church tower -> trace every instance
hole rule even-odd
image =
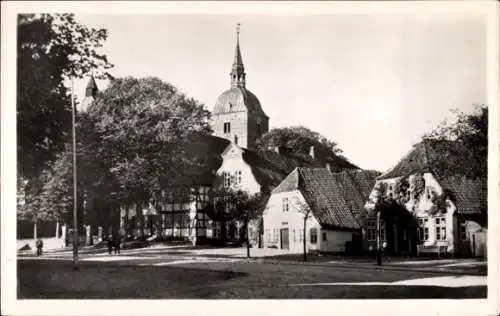
[[[85,96],[82,102],[81,110],[84,112],[87,110],[90,105],[94,100],[98,92],[98,89],[97,85],[93,76],[92,75],[86,87],[85,94]]]
[[[246,88],[246,75],[242,59],[239,40],[240,24],[238,23],[237,29],[236,46],[234,59],[230,75],[230,79],[231,87],[220,95],[217,100],[212,115],[212,127],[215,136],[225,138],[237,145],[244,148],[253,149],[255,146],[255,140],[268,131],[269,127],[269,118],[264,112],[257,97]]]

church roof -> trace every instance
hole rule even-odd
[[[86,87],[85,96],[88,97],[94,97],[97,92],[98,92],[98,88],[94,78],[95,77],[91,76],[88,83]]]
[[[246,88],[238,86],[234,86],[229,89],[223,92],[218,98],[214,107],[213,113],[214,115],[235,112],[241,112],[243,111],[262,115],[267,116],[262,109],[260,102],[256,96]]]
[[[248,112],[261,115],[262,116],[267,116],[262,109],[260,102],[256,96],[246,88],[245,71],[239,43],[239,30],[240,26],[238,22],[237,31],[237,39],[234,59],[230,75],[231,81],[231,88],[223,92],[218,98],[215,104],[213,112],[214,115],[236,112]]]
[[[333,173],[324,168],[296,168],[272,193],[288,192],[295,190],[300,190],[315,217],[323,228],[359,229],[360,225],[356,219],[357,214],[361,212],[379,173],[375,171],[367,170],[347,170],[337,173]]]

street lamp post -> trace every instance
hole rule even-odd
[[[377,265],[382,265],[382,251],[380,241],[380,210],[377,210],[376,217],[376,221],[377,241],[377,247],[376,251],[377,259]]]
[[[76,121],[76,116],[74,102],[74,79],[72,78],[71,98],[72,118],[72,141],[73,163],[73,226],[74,230],[73,235],[73,258],[74,270],[78,269],[78,230],[77,207],[77,186],[76,151],[76,127],[75,129]]]

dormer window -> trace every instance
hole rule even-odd
[[[225,122],[224,125],[224,132],[225,134],[230,133],[231,129],[230,123],[229,122]]]

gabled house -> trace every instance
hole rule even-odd
[[[308,155],[293,153],[283,149],[263,150],[257,151],[243,148],[233,143],[227,147],[221,156],[223,161],[220,167],[217,171],[217,178],[213,189],[215,193],[219,187],[230,187],[237,190],[241,189],[250,193],[260,193],[266,201],[269,197],[272,190],[276,187],[297,167],[314,167],[319,168],[328,165],[330,169],[336,171],[348,168],[358,168],[346,160],[338,157],[318,158],[312,154]],[[230,220],[226,220],[222,219],[214,222],[214,238],[219,238],[227,240],[238,238],[241,225]],[[253,244],[259,244],[261,229],[256,226],[261,224],[255,222],[250,230],[254,232],[251,238]],[[314,153],[314,147],[310,149]]]
[[[207,214],[206,208],[209,203],[212,186],[216,178],[215,172],[222,164],[221,155],[229,145],[229,141],[215,136],[205,135],[198,135],[190,138],[188,143],[183,149],[192,160],[189,165],[184,168],[182,173],[177,175],[171,180],[172,186],[163,188],[162,195],[152,199],[143,205],[122,205],[120,209],[120,228],[124,234],[140,236],[139,228],[142,220],[144,224],[144,235],[162,238],[187,239],[194,241],[212,237],[212,221]],[[141,218],[137,208],[142,208],[142,218]]]
[[[333,252],[344,252],[349,245],[360,243],[361,226],[356,217],[361,212],[379,173],[375,171],[357,170],[345,170],[341,172],[334,173],[326,168],[310,168],[298,167],[293,170],[272,192],[266,207],[263,218],[264,238],[264,246],[282,249],[288,249],[292,252],[303,252],[303,241],[305,237],[307,251]],[[303,228],[305,214],[308,214],[305,235]]]
[[[379,177],[367,203],[363,226],[366,249],[376,249],[377,229],[375,204],[383,198],[392,202],[392,211],[382,213],[379,227],[380,241],[386,243],[386,251],[390,253],[421,253],[428,252],[440,254],[486,256],[487,206],[487,180],[483,178],[470,179],[460,173],[459,166],[450,165],[449,161],[458,161],[450,158],[463,150],[460,143],[448,141],[424,140],[418,144],[391,169]],[[444,172],[445,168],[456,171],[455,175],[449,176],[450,172]]]

